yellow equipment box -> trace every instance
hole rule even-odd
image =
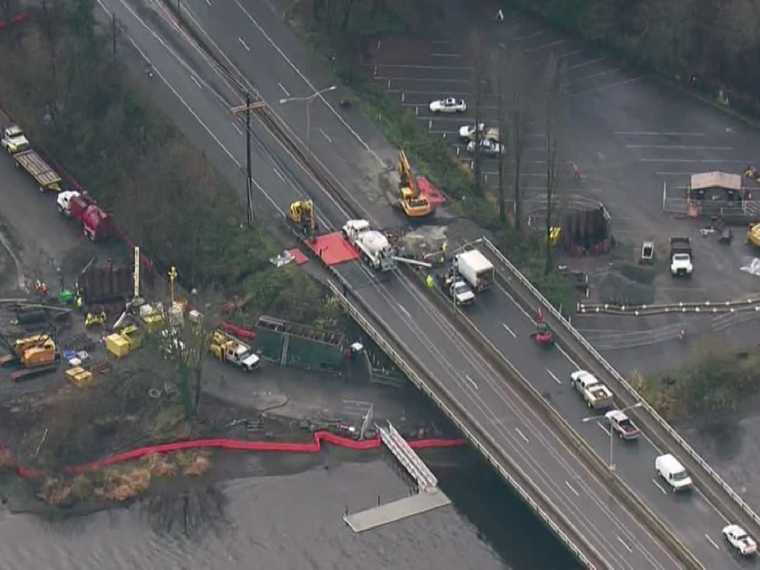
[[[162,328],[164,323],[164,317],[159,313],[152,313],[147,315],[142,318],[148,332],[152,333],[156,332]]]
[[[73,367],[66,371],[65,374],[69,381],[78,386],[84,385],[88,383],[92,380],[92,373],[88,371],[81,367]]]
[[[130,353],[130,345],[127,339],[119,334],[112,334],[105,338],[106,344],[106,349],[117,358],[121,358]]]

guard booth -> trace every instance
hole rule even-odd
[[[345,363],[347,346],[344,335],[338,332],[328,331],[264,315],[256,321],[256,348],[263,358],[281,366],[290,366],[310,370],[324,370],[328,371],[343,370]]]

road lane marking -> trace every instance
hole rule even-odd
[[[654,144],[650,145],[644,144],[627,144],[625,148],[634,149],[663,149],[686,150],[706,150],[729,151],[734,149],[730,146],[710,146],[688,145],[658,145]]]
[[[433,57],[462,57],[461,54],[453,53],[431,53],[432,58]]]
[[[234,0],[239,9],[243,12],[251,23],[255,26],[268,42],[303,80],[312,91],[316,93],[318,90],[315,86],[297,66],[290,60],[282,49],[275,43],[267,32],[243,5],[238,0]],[[341,115],[335,109],[324,96],[320,94],[318,98],[333,114],[336,118],[351,134],[375,159],[382,167],[387,166],[385,162]]]
[[[250,52],[251,50],[250,48],[243,39],[244,38],[240,37],[238,39],[240,44],[242,45],[245,50]]]
[[[234,122],[233,121],[232,125],[235,130],[241,135],[243,135],[243,132],[241,128]]]
[[[273,170],[277,177],[281,179],[281,181],[286,182],[286,181],[282,173],[275,167],[273,167]]]
[[[407,317],[411,319],[411,316],[407,309],[402,305],[401,304],[397,304],[399,308]]]
[[[319,130],[319,131],[328,142],[332,143],[333,141],[326,133],[321,127]]]
[[[522,432],[519,428],[515,427],[515,430],[518,434],[525,442],[525,443],[529,443],[529,441],[528,439]]]
[[[202,88],[202,86],[198,79],[193,75],[190,75],[192,81],[200,88]]]
[[[577,496],[579,496],[579,492],[571,486],[571,485],[566,479],[565,481],[565,485]]]
[[[212,6],[212,4],[211,0],[205,0],[205,2],[206,2],[208,6]]]
[[[560,59],[581,53],[584,50],[580,49],[576,49],[559,55],[557,59]]]
[[[505,323],[502,323],[502,326],[515,338],[517,338],[517,336],[513,330]]]
[[[573,366],[577,369],[581,369],[577,362],[572,359],[562,347],[558,345],[555,345],[558,349]]]
[[[658,176],[690,176],[694,173],[690,172],[685,172],[663,171],[657,171],[654,173]]]
[[[566,40],[557,40],[531,48],[525,49],[523,53],[531,53],[536,52],[540,50],[555,46],[560,45],[566,42]]]
[[[548,369],[546,369],[547,374],[557,383],[560,384],[562,384],[561,380],[550,370]]]
[[[639,81],[644,76],[638,76],[608,84],[597,87],[593,87],[572,92],[567,93],[570,96],[574,96],[581,95],[586,93],[595,92],[599,92],[603,91],[635,82]]]
[[[284,86],[281,82],[278,82],[278,84],[281,89],[286,96],[286,97],[290,97],[291,95],[290,93]]]
[[[570,66],[566,68],[568,71],[577,69],[591,65],[597,63],[606,59],[607,57],[603,56],[594,59],[588,60],[584,62]]]
[[[472,386],[473,386],[475,390],[479,390],[479,386],[478,385],[469,375],[470,374],[465,374],[464,376]]]
[[[716,550],[720,550],[720,548],[719,546],[709,535],[705,534],[705,537]]]
[[[617,536],[617,540],[630,552],[628,553],[632,553],[632,550],[630,546],[619,536]]]
[[[651,480],[660,490],[664,495],[667,495],[668,493],[666,489],[662,487],[662,485],[654,478],[651,479]]]
[[[511,41],[520,41],[534,38],[544,34],[544,30],[540,30],[530,34],[522,36],[511,38],[510,37]]]
[[[685,136],[700,137],[705,136],[705,133],[697,132],[675,132],[643,131],[614,131],[614,135],[629,136]]]

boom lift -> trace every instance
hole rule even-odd
[[[423,217],[431,214],[433,210],[431,205],[427,198],[421,194],[417,186],[416,180],[405,152],[402,150],[399,155],[399,162],[398,167],[401,180],[400,185],[400,204],[405,214],[409,217]]]
[[[317,229],[316,217],[313,202],[309,199],[293,201],[290,205],[287,216],[290,223],[295,226],[304,238],[309,240],[313,240]]]

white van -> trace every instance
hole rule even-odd
[[[682,464],[671,454],[667,454],[656,457],[655,461],[655,468],[658,474],[671,486],[674,491],[678,491],[688,489],[692,487],[692,481]]]

